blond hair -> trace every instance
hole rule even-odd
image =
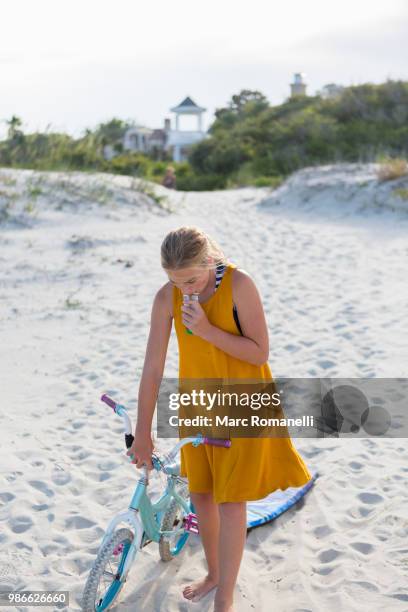
[[[197,227],[193,226],[183,226],[168,233],[164,239],[161,246],[161,265],[166,270],[174,270],[191,267],[200,267],[206,269],[215,268],[217,264],[221,263],[226,264],[227,260],[223,252],[217,243],[203,231]],[[213,262],[208,261],[209,257],[213,258]]]

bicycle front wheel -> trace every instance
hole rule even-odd
[[[115,531],[99,551],[96,559],[92,567],[85,586],[82,601],[82,610],[85,612],[101,612],[109,609],[117,598],[126,580],[123,581],[122,572],[131,545],[134,537],[132,531],[126,528],[121,528]]]
[[[173,499],[164,515],[161,527],[161,531],[169,531],[174,532],[169,536],[161,535],[159,542],[159,551],[161,560],[166,562],[171,560],[180,553],[186,543],[189,536],[189,532],[182,529],[184,523],[184,519],[188,514],[176,499]],[[189,500],[189,491],[186,485],[179,493],[184,499]]]

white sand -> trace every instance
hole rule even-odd
[[[275,376],[315,377],[407,377],[407,287],[408,223],[407,202],[391,194],[396,186],[408,187],[406,179],[380,186],[376,181],[374,166],[340,166],[301,171],[272,195],[266,188],[207,193],[174,193],[155,186],[156,193],[168,197],[160,206],[136,190],[144,186],[126,177],[0,170],[0,286],[2,395],[0,465],[0,588],[70,590],[72,612],[78,610],[84,584],[104,531],[114,514],[128,507],[137,471],[126,461],[121,422],[98,398],[105,391],[128,406],[134,420],[139,378],[142,369],[153,295],[167,279],[160,267],[159,246],[166,232],[183,224],[196,224],[216,237],[231,260],[252,274],[262,295],[270,333],[270,365]],[[318,470],[321,476],[304,501],[269,525],[255,529],[249,534],[236,592],[237,611],[303,612],[408,610],[408,446],[406,440],[297,439],[293,441],[312,471]],[[117,609],[126,612],[143,611],[211,610],[211,596],[196,605],[185,602],[180,593],[183,585],[203,574],[205,563],[199,540],[192,535],[183,554],[168,564],[160,563],[156,544],[146,546],[133,566]],[[173,332],[164,375],[177,376],[177,346]],[[160,441],[161,449],[169,448],[173,441]]]

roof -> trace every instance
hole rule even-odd
[[[179,106],[193,106],[197,107],[197,105],[188,95],[181,103]]]
[[[191,97],[187,96],[179,105],[172,108],[171,109],[172,112],[176,112],[195,113],[204,112],[206,109],[197,105],[192,99]]]
[[[129,135],[137,133],[138,134],[148,134],[152,133],[152,129],[144,126],[135,126],[128,128],[125,133],[125,135]]]

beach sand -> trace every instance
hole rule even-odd
[[[180,193],[119,176],[0,170],[0,335],[2,407],[0,411],[0,589],[69,590],[71,611],[79,610],[83,587],[109,519],[128,506],[138,473],[126,460],[121,419],[98,399],[105,392],[127,406],[135,423],[139,379],[142,369],[153,297],[167,278],[160,266],[160,243],[167,232],[183,224],[196,224],[215,237],[231,260],[252,275],[262,296],[270,335],[270,366],[275,377],[407,377],[408,328],[406,271],[408,256],[408,203],[393,195],[393,184],[378,185],[373,166],[347,166],[307,169],[297,174],[278,190],[248,188],[212,193]],[[236,609],[240,612],[408,611],[408,445],[406,439],[370,439],[294,439],[295,445],[311,470],[321,475],[304,500],[270,524],[249,532],[236,591]],[[160,562],[156,543],[145,546],[134,564],[115,610],[130,612],[211,610],[212,594],[196,605],[185,601],[181,594],[184,584],[203,575],[205,563],[199,538],[191,536],[181,556],[167,564]],[[165,376],[177,377],[178,356],[174,330],[169,345]],[[159,440],[159,449],[166,451],[175,441]],[[161,481],[156,476],[150,484],[156,492]],[[160,201],[149,198],[152,189]]]

